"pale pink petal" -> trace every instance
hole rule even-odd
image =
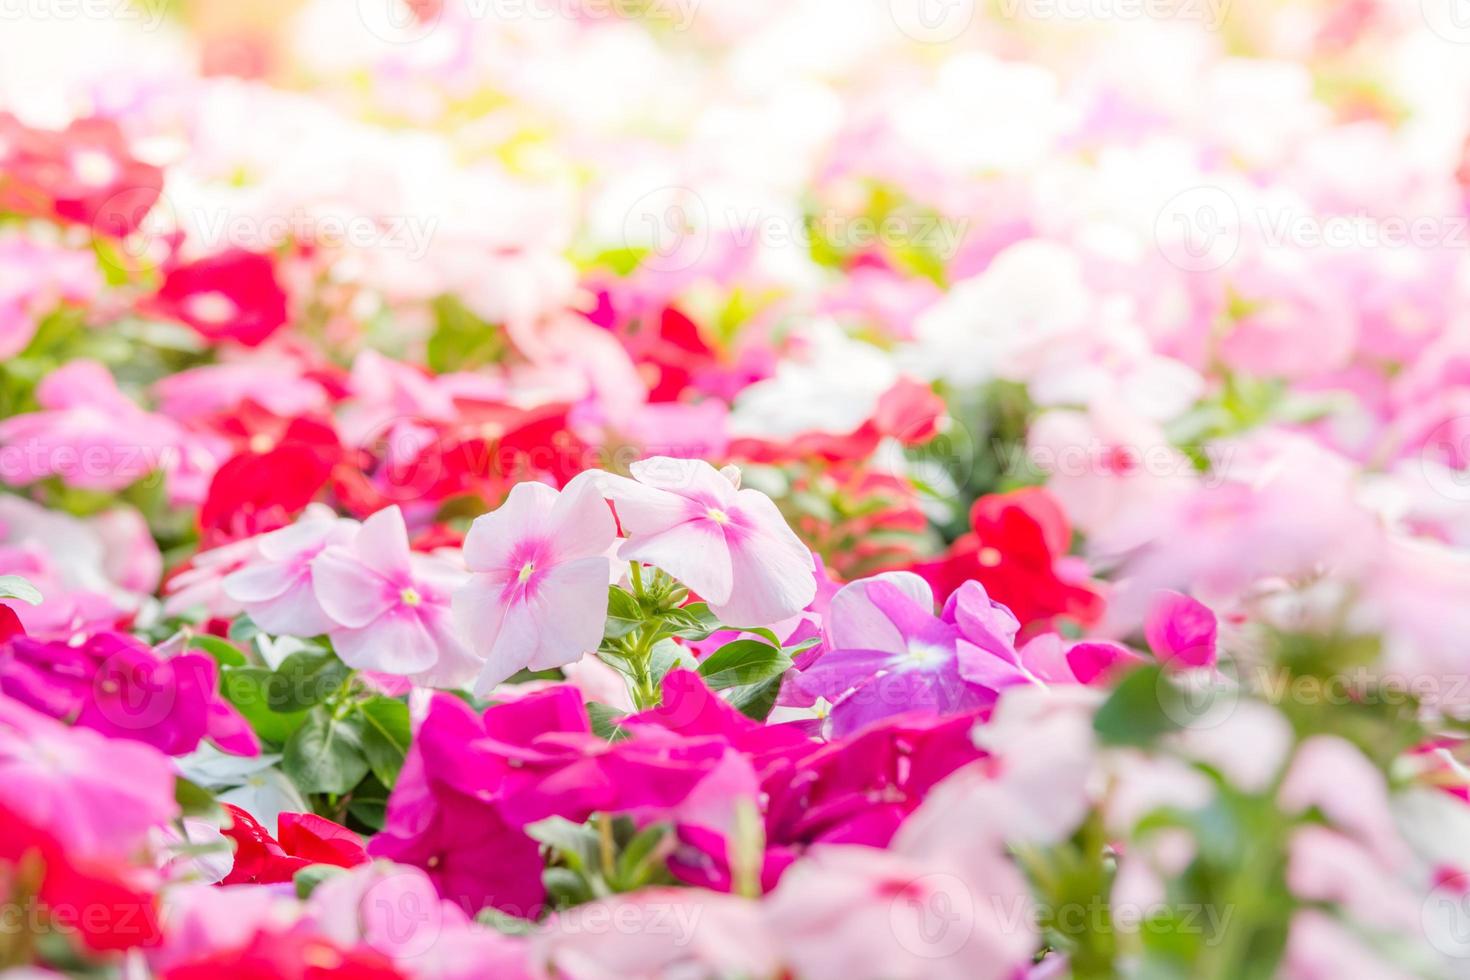
[[[686,522],[659,533],[631,538],[620,547],[618,554],[621,559],[652,564],[678,579],[711,604],[726,602],[730,599],[733,575],[730,552],[722,526],[711,520],[699,519]]]
[[[506,612],[501,596],[507,579],[501,574],[472,574],[453,594],[452,607],[456,630],[476,655],[482,658],[488,657],[498,635]]]
[[[407,611],[395,611],[379,617],[363,628],[335,630],[329,634],[334,648],[343,663],[355,668],[404,675],[417,674],[434,666],[438,658],[439,649],[434,637],[417,615]]]
[[[551,516],[558,499],[557,491],[543,484],[526,481],[516,485],[500,507],[475,519],[465,539],[463,550],[466,563],[472,571],[484,571],[509,567],[514,547],[528,538],[543,537],[550,533]]]
[[[656,456],[633,463],[629,471],[642,485],[668,491],[689,498],[707,502],[712,505],[717,503],[730,504],[737,495],[733,484],[710,464],[700,459],[685,459],[661,456]]]
[[[616,505],[617,519],[626,534],[634,536],[657,534],[701,514],[708,508],[701,508],[693,501],[668,491],[646,486],[623,477],[607,477],[602,486],[603,493]]]
[[[386,576],[407,575],[410,563],[410,550],[406,526],[400,509],[395,505],[379,511],[367,519],[358,530],[351,545],[352,549],[364,564]]]
[[[246,603],[246,611],[257,626],[269,634],[303,637],[318,636],[331,630],[339,625],[322,609],[309,580],[304,579],[279,597],[265,601]]]
[[[728,536],[733,585],[728,601],[719,601],[706,597],[713,611],[722,622],[732,626],[749,627],[767,626],[800,612],[814,599],[816,594],[815,565],[810,551],[787,530],[787,535],[776,534],[768,527],[761,527],[753,533],[736,531]],[[784,522],[779,527],[786,530]]]
[[[518,603],[507,609],[494,638],[482,671],[476,681],[474,690],[476,694],[482,696],[520,670],[526,667],[537,643],[537,626],[525,604]]]
[[[606,558],[594,557],[563,563],[549,570],[537,585],[536,593],[529,602],[533,618],[539,628],[537,651],[527,666],[534,670],[546,670],[576,661],[585,653],[596,649],[601,642],[607,617],[609,564]]]
[[[222,587],[226,595],[236,602],[244,604],[270,601],[280,597],[295,585],[302,576],[302,570],[294,569],[284,563],[269,562],[248,565],[223,578]]]
[[[473,654],[458,635],[447,609],[443,614],[426,616],[426,625],[438,648],[438,660],[432,668],[414,676],[414,680],[418,685],[441,688],[461,688],[472,681],[483,666],[482,660]]]
[[[387,612],[396,602],[394,586],[381,574],[366,566],[344,548],[333,546],[312,560],[311,567],[315,595],[322,608],[336,623],[348,628],[362,628]]]
[[[611,511],[599,488],[598,474],[588,472],[581,474],[570,482],[557,499],[549,519],[552,550],[556,560],[562,561],[604,554],[617,536],[616,525]]]

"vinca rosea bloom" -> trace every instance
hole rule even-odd
[[[325,514],[309,514],[293,525],[261,536],[257,544],[258,556],[227,576],[222,584],[225,594],[240,605],[261,628],[271,633],[310,637],[328,632],[338,624],[321,608],[313,584],[313,561],[328,547],[348,544],[360,526],[357,522]]]
[[[835,734],[845,734],[890,715],[918,709],[944,714],[971,711],[992,703],[998,691],[1012,685],[1039,682],[1023,664],[1013,644],[1018,624],[1008,609],[991,601],[977,582],[967,582],[949,599],[942,618],[935,615],[933,594],[924,580],[910,573],[887,573],[849,585],[833,597],[826,627],[828,651],[798,677],[801,689],[834,702],[832,717]]]
[[[258,739],[237,710],[217,693],[218,665],[204,652],[182,652],[166,658],[131,636],[101,632],[76,645],[17,636],[0,649],[0,692],[36,709],[115,738],[148,743],[169,756],[192,752],[206,736],[227,753],[249,756],[259,754]]]
[[[464,541],[465,562],[472,574],[453,596],[456,619],[469,647],[485,662],[475,687],[483,693],[521,669],[546,670],[574,662],[598,646],[604,631],[612,564],[607,555],[617,535],[612,514],[597,488],[595,473],[576,480],[560,493],[540,483],[519,483],[500,508],[475,520]]]
[[[0,16],[0,972],[175,980],[685,980],[1033,980],[1145,976],[1321,980],[1464,976],[1470,952],[1470,248],[1470,31],[1449,0],[1159,4],[1149,17],[1048,15],[1043,4],[749,0],[537,4],[539,16],[486,17],[447,0],[273,0],[127,4],[129,16]]]
[[[356,668],[416,677],[430,686],[451,686],[465,682],[473,673],[477,663],[453,629],[450,594],[464,580],[464,573],[445,559],[411,552],[402,513],[395,505],[378,512],[356,529],[348,542],[327,547],[311,561],[312,585],[317,602],[334,625],[327,631],[335,650],[345,663]]]
[[[617,507],[618,520],[628,539],[618,550],[619,557],[659,567],[694,590],[725,623],[750,627],[767,626],[799,613],[817,594],[812,554],[793,533],[771,499],[755,489],[738,489],[736,482],[704,461],[656,457],[632,464],[633,479],[608,477],[604,490]]]

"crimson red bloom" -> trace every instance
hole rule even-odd
[[[88,225],[101,236],[122,237],[134,232],[159,199],[163,184],[163,171],[131,156],[125,137],[114,121],[97,118],[79,119],[62,131],[32,129],[8,113],[0,113],[0,210]]]
[[[74,931],[84,947],[95,952],[117,951],[160,941],[161,933],[155,896],[126,882],[129,869],[75,860],[53,835],[0,804],[0,884],[11,901],[18,901],[24,895],[35,895],[41,915],[16,917],[23,927],[34,921],[47,931]]]
[[[361,838],[351,831],[323,817],[306,813],[282,813],[278,819],[280,839],[276,839],[249,813],[231,804],[223,804],[232,819],[232,825],[221,830],[223,834],[235,842],[234,866],[221,885],[248,883],[267,884],[291,881],[298,870],[313,864],[324,864],[346,868],[364,863],[367,858]]]
[[[231,458],[216,471],[199,515],[199,525],[207,547],[283,527],[299,514],[325,486],[344,453],[333,430],[323,423],[303,418],[290,421],[277,444],[263,452],[244,451]]]
[[[211,341],[230,340],[252,347],[262,343],[288,321],[288,297],[276,278],[274,262],[266,255],[232,247],[214,255],[171,268],[150,306],[154,311],[181,321]]]
[[[365,948],[344,950],[324,938],[297,931],[281,932],[261,930],[242,948],[221,950],[204,957],[170,968],[162,973],[163,980],[332,980],[398,980],[402,976],[387,957],[377,951]]]
[[[1104,609],[1104,599],[1089,584],[1059,574],[1059,564],[1069,551],[1072,531],[1059,502],[1044,488],[1026,488],[1008,493],[988,495],[977,499],[971,509],[972,532],[957,539],[943,558],[917,565],[912,569],[930,582],[937,596],[947,596],[967,580],[978,580],[993,599],[1009,607],[1024,627],[1067,616],[1085,625],[1097,621]]]
[[[15,611],[5,604],[0,603],[0,644],[4,644],[14,637],[26,635],[23,625]]]

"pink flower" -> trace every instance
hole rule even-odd
[[[322,513],[309,513],[295,524],[264,535],[257,539],[258,557],[227,576],[222,584],[225,594],[240,605],[261,628],[272,634],[310,637],[325,633],[337,626],[318,603],[313,584],[313,562],[327,547],[347,545],[359,526],[358,522]]]
[[[543,670],[570,664],[598,646],[604,631],[612,564],[607,554],[616,539],[616,525],[590,474],[573,480],[561,494],[541,483],[519,483],[500,508],[475,520],[464,542],[465,561],[474,574],[454,595],[455,616],[476,655],[486,660],[475,689],[482,694],[522,668]]]
[[[1014,977],[1031,961],[1036,938],[1032,921],[1011,911],[1030,907],[1026,880],[1006,859],[1000,846],[987,840],[988,847],[972,862],[854,846],[826,845],[813,848],[791,867],[765,905],[766,920],[784,954],[789,973],[803,977],[923,977],[938,980],[1001,980]]]
[[[174,796],[174,774],[167,758],[150,746],[107,738],[85,728],[70,728],[13,700],[0,697],[0,802],[29,820],[46,827],[71,850],[86,856],[125,857],[142,845],[149,830],[166,823],[179,813]]]
[[[1167,590],[1159,590],[1145,620],[1144,629],[1148,644],[1160,661],[1188,667],[1208,666],[1215,662],[1218,627],[1214,613],[1205,605],[1187,595]]]
[[[801,612],[816,596],[813,555],[791,530],[771,499],[756,490],[739,488],[705,461],[654,457],[632,464],[633,479],[609,477],[604,488],[617,507],[618,518],[628,538],[618,552],[620,558],[656,565],[695,591],[724,623],[742,627],[764,627]]]
[[[335,625],[327,632],[339,657],[351,667],[414,677],[419,683],[435,686],[459,686],[472,677],[476,662],[453,631],[449,596],[465,575],[444,559],[411,553],[402,512],[394,505],[369,517],[346,544],[327,547],[312,562],[313,589],[319,605]]]
[[[106,368],[96,361],[75,360],[49,374],[36,389],[36,398],[42,410],[12,417],[0,423],[0,439],[9,451],[0,478],[11,484],[26,484],[49,477],[57,477],[69,486],[115,492],[159,469],[178,465],[186,436],[172,420],[145,411],[121,392]]]
[[[92,300],[102,285],[95,255],[89,251],[72,251],[43,244],[18,235],[0,240],[0,357],[9,358],[22,352],[34,336],[40,317],[62,301],[84,304]]]

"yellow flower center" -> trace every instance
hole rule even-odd
[[[528,561],[521,568],[518,575],[518,581],[522,584],[526,583],[534,575],[535,569],[534,563]]]
[[[405,588],[400,592],[400,597],[403,604],[413,607],[418,605],[423,601],[421,596],[414,588]]]
[[[723,525],[728,524],[730,519],[727,513],[722,510],[714,508],[708,508],[706,514],[707,517],[718,524]]]

